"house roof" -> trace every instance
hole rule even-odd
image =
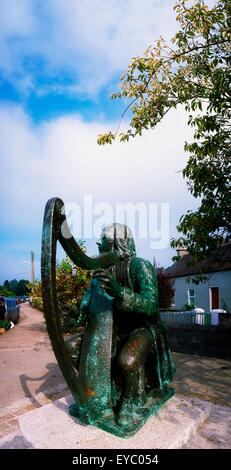
[[[176,262],[170,267],[166,269],[167,274],[171,277],[177,277],[189,275],[194,274],[201,274],[222,271],[231,270],[231,244],[227,244],[215,251],[213,258],[204,260],[196,263],[193,262],[193,258],[191,255],[187,255],[183,256],[180,260]]]

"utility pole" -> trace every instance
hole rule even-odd
[[[34,292],[34,283],[35,279],[34,270],[34,253],[35,252],[31,251],[31,274],[32,290],[32,295]]]

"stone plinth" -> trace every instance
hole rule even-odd
[[[133,449],[174,449],[181,448],[205,421],[209,415],[211,406],[208,402],[204,402],[200,400],[176,396],[169,400],[161,410],[158,415],[149,419],[139,432],[133,437],[126,439],[120,438],[106,432],[90,425],[82,425],[74,418],[69,415],[68,411],[68,407],[73,401],[72,396],[67,396],[30,412],[19,417],[19,423],[23,438],[34,448],[47,449]]]

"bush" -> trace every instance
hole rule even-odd
[[[184,304],[183,309],[183,310],[190,311],[194,309],[196,307],[194,306],[196,305],[192,304],[186,303],[188,304]]]
[[[43,311],[43,302],[41,297],[39,296],[33,296],[32,299],[32,307],[37,309],[41,311],[42,313]]]
[[[60,317],[61,321],[62,332],[65,333],[75,333],[77,329],[78,327],[79,329],[79,324],[80,306],[74,305],[65,305],[62,309]]]
[[[5,320],[0,320],[0,328],[4,328],[6,330],[10,329],[11,325],[11,323]]]
[[[74,332],[77,327],[78,320],[81,300],[90,283],[91,274],[87,271],[75,266],[70,259],[66,256],[56,268],[56,284],[57,298],[61,313],[61,319],[62,331],[65,333],[70,332]],[[32,300],[32,307],[36,308],[43,311],[42,292],[41,283],[40,281],[36,281],[34,286]],[[80,243],[83,249],[84,251],[84,246]]]

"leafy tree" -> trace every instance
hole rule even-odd
[[[13,296],[26,295],[30,293],[29,281],[24,279],[18,281],[14,279],[9,282],[8,280],[5,281],[2,287],[0,285],[1,292],[6,292],[1,295],[8,296]]]
[[[147,49],[142,57],[134,58],[121,79],[121,91],[111,97],[116,98],[127,97],[130,101],[124,113],[130,109],[132,116],[128,130],[119,134],[120,141],[127,141],[131,138],[141,134],[144,129],[154,128],[170,109],[183,105],[188,113],[188,124],[194,128],[194,142],[185,143],[185,149],[190,155],[182,174],[187,180],[188,188],[194,197],[200,197],[200,207],[195,212],[189,211],[181,217],[177,228],[182,235],[171,243],[173,247],[183,244],[194,257],[198,259],[212,253],[216,247],[230,240],[231,230],[231,178],[230,121],[231,85],[230,76],[231,48],[230,44],[231,30],[231,0],[217,0],[210,9],[205,0],[177,0],[174,7],[179,25],[179,29],[169,44],[161,37]],[[98,138],[98,144],[112,143],[119,131],[119,127],[115,133],[102,134]]]
[[[174,280],[169,277],[166,273],[166,272],[164,268],[158,268],[157,271],[157,276],[159,295],[159,304],[160,308],[168,308],[171,304],[174,297],[174,290],[175,292],[174,285]]]
[[[3,286],[6,290],[10,290],[10,284],[8,280],[5,280]]]
[[[9,282],[10,286],[10,290],[16,295],[18,286],[18,281],[15,279],[14,279]]]
[[[29,281],[24,279],[22,279],[18,281],[17,289],[16,291],[16,295],[26,295],[30,293]]]
[[[0,286],[0,296],[9,297],[13,297],[15,294],[10,290],[9,290],[3,286]]]

